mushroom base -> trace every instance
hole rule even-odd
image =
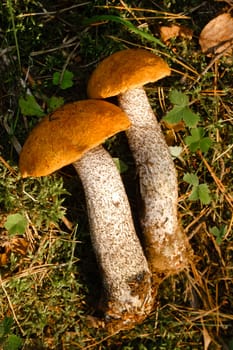
[[[110,155],[100,146],[88,152],[78,161],[73,164],[82,182],[85,193],[93,248],[96,255],[100,273],[102,278],[104,290],[101,302],[101,307],[105,315],[106,324],[117,323],[127,326],[138,321],[140,319],[144,319],[152,309],[154,301],[151,279],[151,273],[141,245],[135,231],[127,196],[119,173]]]
[[[188,241],[178,221],[177,202],[178,204],[178,193],[177,176],[175,167],[167,145],[159,125],[143,88],[136,88],[125,92],[119,96],[119,104],[131,121],[132,125],[126,132],[128,139],[129,145],[135,160],[139,178],[141,201],[140,219],[144,241],[144,248],[152,273],[155,275],[162,273],[167,274],[175,273],[187,266],[191,255],[191,249]]]

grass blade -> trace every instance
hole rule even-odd
[[[143,31],[144,30],[139,29],[136,27],[130,22],[118,16],[110,15],[98,15],[100,16],[95,16],[84,21],[85,26],[86,25],[88,25],[101,21],[110,21],[122,24],[123,25],[129,29],[132,32],[151,42],[156,43],[154,44],[158,45],[162,47],[166,47],[165,46],[160,40],[156,38],[152,35]]]

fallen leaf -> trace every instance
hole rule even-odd
[[[229,13],[225,13],[216,17],[209,22],[203,29],[200,35],[199,39],[199,43],[201,47],[203,53],[210,54],[218,54],[222,52],[229,53],[232,51],[233,37],[233,17]]]
[[[7,264],[9,257],[9,255],[5,253],[1,253],[3,254],[0,254],[0,266],[3,266]]]
[[[163,121],[164,126],[168,129],[171,129],[175,131],[176,132],[180,131],[184,131],[185,129],[185,125],[182,119],[181,121],[180,121],[176,123],[169,123],[168,121],[164,120]]]
[[[187,27],[173,24],[174,25],[168,26],[161,26],[160,29],[160,33],[162,41],[166,43],[168,41],[172,38],[180,37],[185,38],[190,40],[192,38],[193,32],[192,30]]]
[[[180,121],[176,123],[170,123],[165,120],[163,120],[161,124],[164,126],[164,132],[166,143],[170,146],[174,145],[176,141],[176,132],[185,130],[185,125],[183,121]]]
[[[180,26],[180,30],[179,35],[180,37],[185,38],[189,40],[191,40],[193,35],[193,30],[185,26]]]
[[[4,241],[1,241],[0,248],[0,266],[6,265],[8,261],[11,251],[10,246],[7,241],[3,242]]]
[[[12,251],[13,252],[22,256],[26,255],[29,244],[28,241],[21,237],[16,236],[12,238],[13,237],[4,236],[0,236],[0,266],[2,266],[6,265],[9,261],[10,256]]]
[[[12,247],[11,249],[12,251],[21,255],[26,255],[29,244],[30,243],[23,238],[19,237],[14,237],[11,239],[11,243]]]

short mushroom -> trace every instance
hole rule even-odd
[[[176,170],[160,126],[150,105],[146,94],[143,88],[144,84],[156,81],[170,74],[170,69],[165,61],[151,52],[144,49],[127,49],[115,53],[103,60],[93,72],[88,83],[87,91],[89,98],[102,99],[118,95],[119,105],[126,113],[131,121],[131,126],[126,132],[130,148],[135,159],[139,179],[142,207],[140,215],[145,251],[151,270],[155,276],[161,273],[165,275],[177,272],[188,265],[189,245],[178,219],[178,190]]]
[[[101,307],[108,325],[114,323],[121,327],[128,326],[145,318],[151,310],[153,302],[151,283],[151,274],[140,243],[135,231],[127,196],[119,173],[109,153],[100,145],[109,137],[128,128],[131,124],[128,118],[120,108],[108,102],[91,100],[84,100],[65,105],[46,117],[34,128],[24,144],[20,155],[19,166],[22,177],[47,175],[66,165],[72,163],[82,182],[86,198],[92,242],[97,259],[104,286]]]

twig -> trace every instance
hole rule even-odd
[[[0,274],[0,284],[3,291],[7,299],[11,310],[15,321],[17,324],[22,335],[25,336],[25,333],[20,324],[18,320],[14,309],[9,296],[6,289],[5,288],[2,282],[2,278]]]
[[[225,235],[224,234],[224,239],[227,239],[229,235],[232,231],[233,221],[233,213],[231,219],[229,226],[229,227]]]
[[[0,276],[0,286],[3,287],[8,284],[11,280],[16,279],[18,279],[30,276],[31,277],[40,273],[40,274],[46,272],[50,269],[54,268],[55,269],[59,269],[68,265],[68,263],[63,263],[65,264],[47,264],[29,267],[30,268],[26,269],[21,272],[15,273],[14,276],[12,276],[6,277],[3,281]]]
[[[140,8],[130,7],[130,10],[133,11],[138,11],[142,12],[153,13],[157,15],[156,18],[161,19],[159,18],[165,19],[163,18],[170,19],[177,19],[175,20],[182,19],[188,19],[191,17],[187,16],[186,16],[181,13],[177,14],[171,13],[164,11],[152,10],[154,9]],[[108,9],[125,10],[125,7],[123,6],[117,6],[106,5],[102,6],[95,6],[98,8]]]
[[[219,158],[220,160],[222,156],[226,154],[233,148],[233,144],[229,145],[227,149],[215,158],[214,161],[215,163]]]
[[[233,209],[233,198],[230,194],[226,193],[226,190],[224,185],[223,184],[216,175],[211,167],[200,151],[197,152],[200,157],[211,175],[217,186],[224,196],[226,200],[232,209]]]
[[[129,5],[125,4],[126,3],[122,0],[120,0],[120,2],[124,9],[129,12],[136,21],[140,23],[140,21],[134,14],[132,9],[127,6]]]
[[[104,338],[99,341],[97,341],[93,344],[91,344],[87,346],[83,347],[83,350],[85,350],[93,348],[97,346],[98,345],[99,345],[107,340],[120,332],[120,330],[118,330],[114,332],[110,332],[112,333],[108,335]],[[70,344],[75,345],[77,344],[72,342],[72,343]]]
[[[63,44],[57,47],[45,50],[43,50],[35,51],[31,52],[30,56],[33,57],[40,55],[49,53],[62,50],[62,49],[71,47],[76,45],[76,43],[65,43],[67,44]]]
[[[226,51],[228,51],[231,47],[232,49],[233,45],[232,40],[231,40],[230,44],[222,51],[214,57],[213,58],[210,62],[206,67],[202,73],[201,72],[195,81],[194,81],[191,87],[193,87],[208,71],[221,57],[225,55]]]
[[[0,157],[0,162],[9,170],[12,175],[16,176],[16,172],[5,160],[1,155]]]
[[[78,7],[79,7],[90,4],[92,2],[88,1],[80,4],[76,4],[66,8],[62,9],[58,11],[50,11],[38,12],[30,13],[20,14],[16,17],[18,18],[21,18],[37,16],[49,16],[59,14],[66,12],[67,12]]]
[[[64,75],[66,69],[71,59],[73,58],[74,54],[79,46],[80,46],[80,41],[78,41],[73,49],[68,56],[66,60],[64,65],[63,66],[60,78],[60,83],[62,82]],[[82,32],[85,33],[90,29],[88,28],[84,28],[86,29]]]
[[[210,210],[207,206],[206,208],[204,208],[196,218],[184,229],[184,232],[187,234],[190,229],[194,224],[198,223],[203,216],[208,216],[210,212]],[[188,238],[191,239],[196,232],[196,229],[194,234],[194,232],[192,232],[192,235]],[[200,224],[201,226],[202,224],[202,223]],[[200,227],[199,225],[197,226]]]

